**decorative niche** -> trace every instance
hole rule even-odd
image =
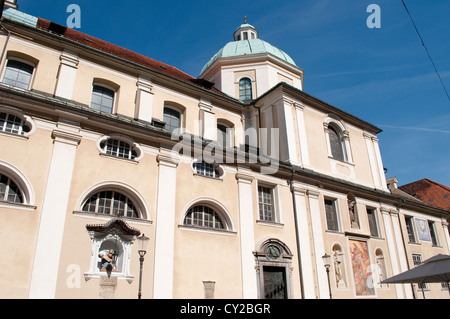
[[[103,276],[112,276],[121,279],[125,279],[130,283],[135,279],[130,273],[130,262],[132,245],[136,239],[140,235],[140,231],[131,227],[124,221],[118,218],[114,218],[105,224],[100,225],[85,225],[91,239],[91,257],[88,271],[84,273],[85,280],[87,281],[93,278],[99,278]],[[108,259],[112,259],[109,265],[105,264]],[[108,256],[107,258],[102,256]]]

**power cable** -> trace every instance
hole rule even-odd
[[[403,5],[416,31],[416,32],[418,35],[423,47],[424,47],[429,58],[440,81],[443,88],[446,94],[449,101],[450,103],[450,97],[448,91],[447,91],[440,75],[438,71],[424,42],[413,19],[404,1],[405,0],[402,0]]]

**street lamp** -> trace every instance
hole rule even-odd
[[[140,258],[139,257],[140,265],[139,285],[138,298],[139,299],[141,299],[141,290],[142,274],[142,270],[143,266],[144,258],[149,240],[150,239],[143,234],[137,238],[138,242],[138,251]]]
[[[326,269],[328,281],[329,293],[330,299],[332,299],[331,287],[330,282],[330,278],[329,271],[331,264],[331,256],[325,253],[326,254],[322,256],[323,262]]]

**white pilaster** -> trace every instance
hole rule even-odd
[[[149,122],[153,121],[152,120],[153,106],[153,95],[152,90],[153,86],[150,79],[140,76],[136,83],[137,88],[135,116],[137,119]]]
[[[381,188],[387,191],[388,191],[385,174],[384,171],[384,166],[382,160],[381,154],[378,141],[380,141],[375,137],[372,138],[375,153],[375,157],[377,162],[378,170],[381,184]]]
[[[68,99],[72,99],[73,92],[77,70],[77,66],[79,62],[78,57],[76,54],[66,51],[61,54],[60,59],[61,63],[60,64],[57,80],[57,83],[55,91],[55,95],[64,98]]]
[[[255,249],[254,226],[253,201],[252,186],[253,176],[247,173],[237,172],[236,177],[238,184],[239,213],[241,260],[242,284],[243,292],[242,299],[257,299],[257,278],[255,268],[255,264],[253,252]]]
[[[215,124],[215,115],[212,111],[212,105],[209,100],[201,99],[199,103],[200,130],[200,134],[204,139],[211,140],[217,140],[217,128]]]
[[[392,227],[396,245],[398,257],[399,259],[400,271],[403,272],[408,270],[407,258],[403,243],[402,233],[400,227],[400,223],[398,217],[398,211],[391,209],[390,214],[392,223]],[[411,289],[411,285],[403,285],[406,297],[406,298],[411,299],[413,298],[413,294]]]
[[[319,295],[319,299],[329,299],[328,279],[325,270],[321,271],[323,263],[322,257],[325,253],[325,250],[323,236],[323,232],[319,202],[319,193],[314,191],[308,190],[308,195],[312,228],[313,235],[314,241],[314,253],[315,261],[317,272],[317,276]]]
[[[397,257],[397,251],[395,242],[394,231],[392,225],[392,221],[390,215],[390,209],[381,206],[381,211],[383,219],[385,230],[386,238],[388,246],[391,263],[392,267],[393,275],[397,275],[401,272],[399,268],[399,261]],[[402,299],[405,297],[403,291],[402,287],[399,285],[394,285],[397,293],[397,297]]]
[[[381,186],[378,172],[376,160],[372,141],[372,135],[365,133],[363,134],[365,139],[366,147],[368,153],[369,161],[370,166],[373,179],[374,187],[377,188],[381,188]]]
[[[79,127],[66,124],[60,122],[52,134],[54,140],[53,151],[46,185],[45,196],[42,209],[33,267],[30,286],[29,298],[50,299],[55,298],[60,256],[68,202],[77,146],[82,138],[79,134]]]
[[[297,123],[298,139],[299,137],[300,154],[303,167],[304,166],[310,166],[309,155],[307,140],[305,124],[303,112],[304,106],[298,103],[294,103],[295,108],[296,112]]]
[[[444,219],[442,219],[441,222],[443,229],[444,235],[446,240],[447,248],[447,254],[449,254],[450,252],[450,236],[448,227],[449,223]]]
[[[292,107],[293,101],[284,97],[278,102],[277,108],[278,110],[278,126],[280,129],[280,147],[282,158],[279,160],[287,161],[295,165],[299,165],[297,156],[296,137],[294,126],[293,111]]]
[[[311,239],[308,214],[308,206],[306,198],[306,190],[298,187],[294,186],[294,192],[297,215],[297,223],[299,234],[299,240],[301,263],[301,270],[304,292],[304,299],[315,299],[315,294],[314,277],[313,264],[310,237]]]
[[[158,183],[157,206],[156,219],[155,254],[153,299],[169,299],[173,298],[174,241],[175,225],[176,178],[176,171],[179,161],[175,159],[168,150],[161,149],[157,158],[159,165]]]

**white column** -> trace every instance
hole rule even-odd
[[[73,92],[77,70],[77,66],[79,62],[78,57],[75,53],[65,51],[61,54],[60,59],[61,63],[60,64],[55,92],[55,96],[57,96],[68,99],[72,99]]]
[[[255,262],[253,252],[255,250],[254,227],[253,200],[252,185],[253,177],[249,174],[239,172],[235,175],[238,182],[239,218],[239,225],[241,256],[241,267],[242,277],[243,299],[255,299],[258,297],[257,288],[257,277],[255,267]]]
[[[381,188],[379,177],[374,150],[372,140],[372,135],[366,133],[362,134],[364,135],[366,146],[369,158],[369,162],[373,179],[373,181],[375,188]]]
[[[399,263],[395,241],[392,224],[392,221],[390,215],[390,209],[382,206],[380,210],[381,210],[382,215],[385,229],[385,233],[388,246],[392,269],[393,275],[397,275],[401,272],[399,268]],[[404,298],[403,290],[401,286],[397,284],[394,285],[397,295],[398,298]]]
[[[314,276],[310,237],[311,237],[308,219],[308,206],[306,198],[306,190],[296,186],[294,186],[294,192],[297,215],[297,223],[299,234],[299,246],[301,261],[301,270],[304,293],[304,299],[314,299],[315,295]]]
[[[151,123],[152,119],[153,107],[153,93],[151,92],[153,87],[150,79],[140,76],[136,83],[137,87],[135,118],[149,122]]]
[[[82,138],[79,134],[79,128],[68,124],[64,124],[60,122],[52,134],[54,140],[53,151],[51,159],[49,171],[46,183],[45,197],[43,203],[40,222],[30,286],[29,298],[50,299],[55,298],[60,256],[68,202],[77,146]]]
[[[176,191],[176,169],[179,161],[172,157],[169,150],[161,149],[157,158],[159,165],[158,184],[156,222],[155,251],[154,280],[153,299],[171,299],[173,296],[173,280],[174,256],[175,211]]]
[[[309,155],[306,132],[305,123],[303,112],[304,106],[298,103],[294,103],[295,109],[296,110],[297,126],[298,135],[300,148],[300,154],[303,167],[304,166],[310,166]]]
[[[312,228],[313,235],[314,249],[314,253],[317,275],[318,286],[319,294],[319,299],[329,299],[329,294],[328,281],[325,269],[323,267],[323,262],[322,257],[325,253],[324,243],[323,236],[323,229],[322,225],[320,208],[319,203],[319,193],[314,191],[308,190],[308,195]]]

